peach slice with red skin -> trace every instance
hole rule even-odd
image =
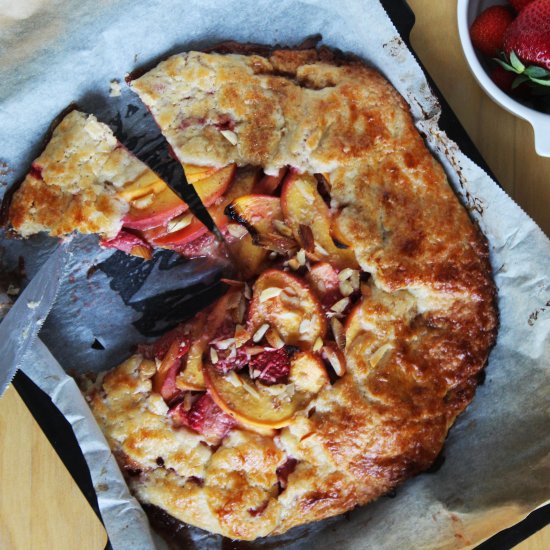
[[[278,197],[256,194],[239,196],[226,207],[225,213],[232,219],[244,226],[249,232],[255,244],[283,254],[297,248],[297,244],[291,235],[283,235],[277,228],[275,224],[278,220],[284,226],[281,202]],[[290,234],[290,228],[287,229]]]
[[[254,194],[268,195],[272,196],[279,187],[284,179],[288,171],[287,167],[282,167],[276,175],[264,175],[257,184],[254,189]]]
[[[338,272],[332,265],[327,262],[318,262],[311,267],[309,272],[306,277],[311,286],[318,296],[323,304],[327,307],[332,305],[342,298],[340,290],[340,281],[338,276]]]
[[[340,269],[348,267],[357,269],[358,265],[354,252],[349,249],[338,248],[331,235],[332,227],[332,222],[330,210],[317,189],[317,181],[312,175],[292,173],[285,178],[281,194],[281,205],[286,223],[291,229],[295,238],[305,250],[320,260],[326,260]],[[312,236],[314,242],[310,244],[308,236]]]
[[[322,361],[317,355],[310,352],[298,352],[292,357],[288,385],[267,386],[260,383],[255,383],[247,377],[233,374],[229,376],[219,373],[210,363],[205,363],[203,368],[204,376],[210,395],[220,408],[238,421],[245,425],[256,427],[277,429],[289,424],[297,412],[306,409],[309,403],[329,381],[328,376]]]
[[[176,217],[188,210],[188,205],[183,201],[162,181],[158,179],[156,184],[151,183],[146,193],[133,198],[130,203],[130,210],[124,219],[123,226],[133,229],[145,230],[161,226]],[[236,166],[232,164],[212,173],[207,177],[194,182],[194,186],[205,207],[211,205],[227,191],[235,176]],[[159,187],[158,182],[163,184]]]
[[[271,269],[264,272],[257,280],[254,286],[252,299],[249,307],[248,324],[248,331],[254,335],[265,323],[278,332],[285,344],[297,346],[304,349],[310,349],[318,337],[323,337],[326,331],[326,321],[321,304],[310,287],[301,279],[285,271],[275,269]]]
[[[223,231],[228,224],[229,220],[224,213],[225,208],[234,198],[243,194],[248,194],[257,182],[259,171],[258,169],[240,169],[235,172],[235,165],[230,165],[234,177],[232,177],[230,186],[222,196],[218,195],[214,201],[210,202],[204,199],[202,193],[199,189],[201,181],[194,185],[198,193],[209,212],[216,226]],[[201,223],[197,218],[193,216],[191,222],[186,227],[170,232],[166,226],[152,229],[144,233],[145,238],[157,246],[169,248],[173,246],[181,246],[192,242],[200,238],[208,232],[208,228]]]

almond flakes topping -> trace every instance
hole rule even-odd
[[[276,287],[271,287],[262,291],[259,298],[260,303],[266,302],[267,301],[280,295],[283,289]]]
[[[230,130],[220,130],[220,133],[234,146],[237,144],[238,140],[236,133]]]
[[[260,342],[268,330],[269,330],[270,326],[268,323],[264,323],[255,333],[252,338],[254,343],[256,343]]]
[[[183,229],[191,224],[193,218],[193,214],[189,213],[179,216],[171,220],[167,224],[167,232],[170,233]]]
[[[332,311],[339,314],[343,313],[344,311],[348,306],[350,302],[350,301],[349,297],[345,297],[334,304],[331,308]]]

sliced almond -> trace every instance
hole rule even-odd
[[[291,287],[288,287],[283,290],[283,292],[288,296],[296,296],[297,294],[295,290]]]
[[[301,266],[297,259],[295,258],[290,258],[292,259],[288,260],[287,264],[292,270],[297,271]]]
[[[214,347],[210,347],[210,358],[213,365],[217,364],[219,359],[218,353]]]
[[[327,250],[318,243],[316,242],[314,246],[314,249],[317,254],[319,254],[323,256],[328,256],[329,254]]]
[[[266,391],[270,394],[273,395],[277,396],[286,393],[287,386],[283,384],[276,384],[269,386],[265,386]]]
[[[291,228],[282,221],[281,220],[275,219],[272,223],[274,228],[282,235],[288,237],[293,237],[293,234]]]
[[[238,140],[236,133],[230,130],[220,130],[220,132],[231,144],[235,146],[237,144]]]
[[[339,314],[343,312],[348,306],[350,302],[350,300],[347,296],[334,304],[331,308],[332,311]]]
[[[345,281],[349,279],[350,279],[354,270],[350,268],[346,268],[344,269],[338,273],[338,277],[340,281]]]
[[[339,286],[340,293],[345,297],[349,296],[353,293],[354,289],[350,281],[346,280],[344,281],[340,281]]]
[[[250,338],[250,334],[242,324],[238,324],[235,329],[235,334],[234,338],[235,342],[235,346],[238,348],[245,344]]]
[[[234,345],[235,345],[236,341],[235,338],[229,338],[215,342],[216,349],[225,350]]]
[[[153,202],[155,198],[155,194],[154,193],[150,193],[142,197],[135,199],[131,201],[131,205],[137,209],[143,209],[151,205]]]
[[[301,304],[299,298],[296,296],[289,296],[286,292],[281,294],[281,300],[285,306],[295,309],[299,309]]]
[[[235,238],[239,239],[245,236],[248,232],[245,227],[241,226],[240,224],[236,224],[232,223],[227,225],[227,229],[230,235],[234,237]]]
[[[162,363],[162,360],[157,357],[155,357],[155,361],[156,369],[158,370],[160,367]]]
[[[170,233],[183,229],[191,224],[193,220],[193,214],[189,213],[180,216],[175,218],[171,220],[167,223],[167,232]]]
[[[381,361],[386,353],[393,348],[392,344],[386,343],[377,349],[369,359],[369,363],[373,369],[377,364]]]
[[[268,323],[264,323],[255,333],[252,338],[254,343],[256,343],[260,342],[268,330],[269,330],[270,326]]]
[[[330,321],[332,331],[337,345],[339,349],[344,349],[346,342],[344,328],[343,324],[336,318],[332,318]]]
[[[323,349],[323,353],[333,368],[336,374],[341,377],[345,374],[346,370],[345,365],[341,359],[340,355],[334,350],[328,346]]]
[[[244,321],[246,310],[246,302],[245,300],[241,298],[238,305],[236,309],[236,319],[238,323],[242,323]]]
[[[284,347],[285,343],[278,331],[273,327],[268,330],[266,334],[266,338],[270,346],[275,349],[280,349]]]
[[[300,322],[299,330],[300,334],[304,334],[308,333],[311,327],[311,321],[307,319],[303,319],[301,323]]]
[[[247,354],[251,356],[257,355],[264,352],[265,350],[265,348],[261,346],[250,346],[252,347],[247,347],[246,350]]]
[[[306,253],[304,249],[300,249],[297,253],[296,255],[296,259],[298,262],[300,266],[304,266],[306,263]]]
[[[251,299],[252,295],[252,291],[249,285],[247,284],[245,284],[244,289],[244,295],[246,299]]]
[[[239,387],[243,386],[243,382],[239,375],[234,371],[230,371],[226,376],[227,381],[230,383],[235,387]]]
[[[254,386],[253,386],[242,380],[242,387],[252,396],[257,399],[261,397],[259,393]]]
[[[323,341],[321,337],[318,337],[314,343],[312,350],[315,352],[317,352],[321,350],[323,346]]]
[[[274,298],[280,295],[283,290],[282,288],[274,287],[269,287],[271,288],[267,288],[261,292],[259,299],[260,303],[262,303]]]

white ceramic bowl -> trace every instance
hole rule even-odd
[[[473,21],[481,11],[491,5],[502,4],[507,2],[495,0],[458,0],[457,9],[459,35],[464,53],[472,73],[486,93],[497,103],[505,109],[530,123],[534,129],[535,139],[535,148],[539,156],[550,157],[550,115],[530,108],[512,98],[494,84],[485,69],[482,61],[474,49],[470,36],[469,29]]]

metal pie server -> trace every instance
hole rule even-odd
[[[56,299],[67,263],[70,256],[67,243],[62,243],[52,254],[20,295],[0,324],[0,397],[13,379],[26,354],[33,344]]]

